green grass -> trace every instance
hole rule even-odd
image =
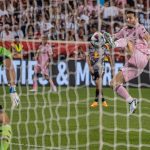
[[[79,87],[75,89],[74,87],[66,88],[59,88],[58,93],[48,93],[48,88],[39,88],[39,92],[37,94],[29,93],[27,87],[20,87],[21,99],[21,103],[18,108],[12,111],[10,108],[10,100],[9,96],[4,94],[5,92],[5,88],[1,93],[3,101],[2,101],[5,108],[11,119],[11,123],[13,131],[13,136],[12,141],[10,147],[11,150],[36,150],[38,149],[45,150],[49,149],[54,150],[69,150],[73,149],[84,150],[98,150],[100,145],[103,146],[103,150],[126,150],[128,149],[133,150],[137,150],[141,146],[141,150],[146,150],[150,149],[150,110],[149,112],[150,104],[149,100],[150,96],[150,88],[145,88],[141,89],[141,93],[139,95],[139,90],[136,88],[130,88],[130,92],[133,96],[138,97],[142,96],[142,101],[139,105],[139,108],[136,113],[131,116],[128,116],[128,112],[129,106],[123,100],[118,97],[114,98],[114,94],[110,88],[104,88],[104,92],[105,96],[108,100],[109,108],[103,108],[103,112],[104,113],[100,114],[100,108],[92,109],[89,107],[94,98],[94,88]],[[103,145],[101,145],[100,139],[101,137],[103,141]],[[100,128],[102,125],[103,129],[101,131]],[[102,116],[102,122],[99,121]]]

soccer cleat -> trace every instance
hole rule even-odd
[[[56,86],[53,86],[52,88],[52,92],[57,92],[57,90]]]
[[[20,99],[17,93],[16,94],[16,90],[15,86],[10,86],[9,91],[12,103],[12,108],[14,108],[19,105],[20,101]]]
[[[98,102],[94,101],[90,106],[93,108],[96,108],[98,106]]]
[[[15,86],[10,86],[9,91],[9,93],[16,93],[16,89]]]
[[[103,101],[102,104],[103,107],[108,107],[108,105],[106,101]]]
[[[135,113],[137,106],[137,104],[140,102],[136,99],[132,99],[134,100],[130,103],[129,102],[130,108],[130,114]]]
[[[103,35],[106,41],[106,43],[105,44],[110,47],[109,48],[108,51],[110,48],[114,48],[115,47],[115,43],[112,37],[109,33],[105,32],[104,31]]]
[[[32,88],[34,89],[28,90],[31,92],[37,92],[37,88]]]
[[[14,93],[10,93],[10,95],[12,103],[12,108],[14,108],[19,105],[20,101],[20,99],[17,93],[15,91]]]

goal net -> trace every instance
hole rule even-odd
[[[1,65],[0,70],[1,98],[0,102],[4,107],[9,116],[13,134],[9,150],[89,150],[150,150],[150,110],[149,112],[150,102],[149,100],[150,96],[150,64],[147,65],[143,72],[139,77],[124,85],[129,91],[132,96],[140,100],[136,113],[129,115],[129,104],[115,94],[109,86],[111,79],[111,70],[109,62],[106,59],[104,71],[105,70],[102,84],[105,98],[109,106],[104,109],[100,100],[97,108],[89,107],[95,98],[95,84],[89,72],[88,64],[86,62],[86,53],[89,47],[89,41],[94,32],[99,31],[105,31],[113,34],[119,31],[125,24],[125,10],[134,9],[137,13],[140,23],[143,24],[147,31],[150,32],[150,14],[149,10],[150,4],[150,0],[0,0],[0,45],[10,49],[14,41],[19,35],[19,42],[24,46],[22,51],[23,59],[13,60],[16,73],[17,92],[20,96],[21,102],[17,108],[11,110],[11,101],[9,96],[5,69]],[[41,76],[38,79],[38,88],[37,92],[29,92],[33,85],[34,67],[36,63],[34,58],[40,44],[43,35],[47,35],[53,51],[53,58],[51,58],[49,66],[49,72],[57,88],[57,92],[53,92],[50,88],[48,81]],[[121,50],[116,48],[113,56],[115,63],[114,68],[116,74],[124,64],[125,60],[125,56],[119,54]]]

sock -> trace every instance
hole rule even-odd
[[[98,102],[99,100],[99,90],[97,88],[96,91],[95,102]],[[102,102],[106,101],[105,100],[104,96],[103,98],[103,92],[102,95]]]
[[[126,101],[130,103],[130,101],[131,103],[133,99],[125,88],[121,85],[118,85],[120,86],[116,87],[115,91],[116,91],[118,95],[125,99]]]
[[[50,85],[53,89],[55,86],[52,80],[53,79],[49,79]]]
[[[103,98],[102,96],[102,102],[106,101],[105,100],[104,96]]]
[[[97,88],[96,91],[95,102],[98,102],[99,100],[98,101],[99,97],[99,90]]]
[[[37,80],[38,80],[37,74],[34,74],[33,85],[33,89],[36,89],[38,86]]]
[[[16,91],[16,85],[10,85],[9,90],[10,93],[15,93]]]

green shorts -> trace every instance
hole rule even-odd
[[[12,134],[11,127],[9,124],[7,125],[0,125],[0,150],[7,150],[9,147],[11,139]]]
[[[2,65],[4,60],[5,59],[10,58],[8,59],[12,59],[12,55],[10,51],[5,48],[0,46],[0,65]]]

